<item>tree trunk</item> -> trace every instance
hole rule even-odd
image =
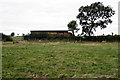
[[[89,29],[88,36],[91,36],[91,32],[94,26],[94,21],[91,21],[91,28]]]
[[[91,27],[88,33],[88,36],[91,36],[92,27]]]
[[[72,31],[72,35],[75,36],[74,31],[73,29]]]

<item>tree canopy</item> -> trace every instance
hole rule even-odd
[[[108,23],[112,23],[112,20],[110,19],[115,13],[114,9],[113,11],[112,8],[110,6],[106,6],[106,7],[101,3],[103,2],[94,2],[96,3],[92,3],[89,7],[88,5],[86,6],[81,6],[79,9],[79,14],[77,16],[77,20],[78,18],[80,22],[79,23],[82,27],[82,35],[90,36],[95,33],[92,32],[96,31],[96,28],[99,27],[102,29],[106,28],[108,24]]]
[[[15,33],[13,32],[12,31],[11,36],[15,36]]]
[[[74,32],[74,30],[78,31],[80,29],[76,27],[78,26],[78,25],[76,21],[74,20],[71,21],[67,24],[69,25],[67,25],[69,30],[72,31],[73,37],[75,35]]]

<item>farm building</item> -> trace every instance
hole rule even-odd
[[[54,34],[59,35],[71,35],[73,34],[67,31],[69,30],[35,30],[31,31],[31,34],[35,34],[44,33],[49,34],[53,34],[56,35]]]

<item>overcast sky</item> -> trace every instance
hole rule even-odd
[[[112,18],[113,22],[110,26],[109,24],[106,29],[102,30],[101,31],[98,27],[96,34],[98,35],[107,34],[111,34],[111,32],[118,34],[118,0],[0,0],[0,32],[4,33],[8,35],[12,33],[10,32],[15,32],[15,34],[20,34],[21,36],[23,32],[25,34],[30,33],[30,30],[65,30],[69,29],[67,27],[68,22],[69,22],[72,20],[77,20],[76,17],[78,14],[79,13],[78,10],[81,6],[90,5],[91,3],[98,2],[98,1],[101,2],[106,6],[110,5],[116,12],[116,13]],[[81,31],[81,26],[79,26],[80,28]],[[81,32],[80,30],[79,33]]]

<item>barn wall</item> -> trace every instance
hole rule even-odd
[[[41,33],[52,34],[65,35],[71,35],[71,33],[66,32],[62,31],[64,32],[31,32],[31,34],[40,34]]]

